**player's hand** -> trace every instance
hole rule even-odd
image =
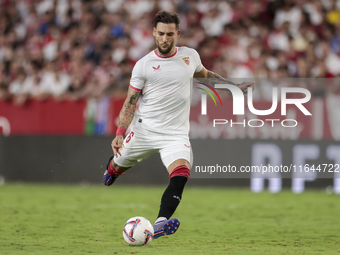
[[[252,88],[252,92],[255,88],[255,82],[244,82],[239,85],[238,86],[242,91],[244,94],[247,94],[247,90],[249,86],[250,87]]]
[[[122,148],[123,140],[124,142],[124,137],[121,135],[117,135],[113,140],[111,144],[111,146],[113,150],[114,156],[117,157],[118,157],[118,153],[121,157],[120,148]]]

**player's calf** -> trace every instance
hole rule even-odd
[[[155,239],[161,236],[168,235],[175,233],[179,227],[180,223],[178,219],[173,219],[167,220],[172,216],[175,211],[181,200],[184,187],[187,181],[190,176],[190,171],[188,167],[184,165],[182,165],[175,168],[170,175],[170,182],[162,197],[161,202],[159,213],[156,221],[154,227],[154,237]]]
[[[158,218],[163,217],[167,219],[171,218],[171,217],[177,208],[182,198],[182,194],[186,183],[188,179],[190,176],[190,171],[188,167],[184,165],[182,165],[175,168],[170,175],[170,181],[168,186],[163,194],[161,201],[160,209],[159,211]]]

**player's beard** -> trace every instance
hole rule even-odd
[[[171,51],[174,46],[174,42],[172,42],[168,48],[164,50],[162,49],[161,48],[158,42],[157,44],[158,50],[162,55],[167,55],[170,51],[171,53]]]

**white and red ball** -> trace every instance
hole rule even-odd
[[[149,220],[143,217],[139,216],[135,217],[133,217],[128,220],[125,224],[123,230],[123,235],[124,239],[129,245],[136,246],[146,245],[152,241],[154,234],[154,230],[152,225]]]

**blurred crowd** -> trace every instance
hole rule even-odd
[[[340,0],[237,0],[232,1],[190,0],[30,0],[0,0],[0,100],[12,100],[17,104],[24,104],[28,98],[43,100],[48,97],[53,97],[58,100],[76,100],[82,98],[100,98],[104,96],[124,96],[128,87],[132,69],[137,60],[156,48],[152,34],[152,19],[159,10],[175,11],[179,14],[181,35],[178,41],[178,46],[194,47],[199,53],[205,67],[226,77],[233,78],[271,78],[275,79],[290,78],[312,78],[302,85],[310,90],[314,96],[323,96],[329,93],[340,93],[340,85],[336,82],[315,82],[317,78],[340,78]],[[268,85],[258,88],[257,97],[267,99]]]

